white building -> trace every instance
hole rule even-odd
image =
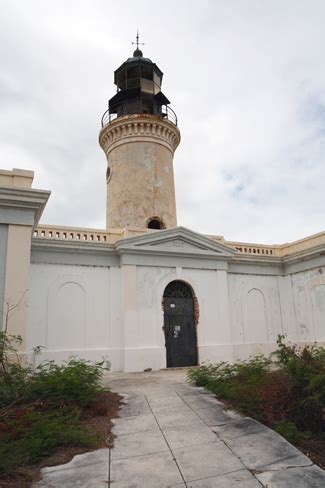
[[[41,357],[60,361],[74,354],[89,359],[110,358],[113,370],[134,371],[195,364],[208,360],[233,360],[274,350],[277,335],[285,333],[291,341],[302,343],[325,341],[325,232],[288,244],[271,246],[227,241],[221,236],[206,236],[182,227],[177,227],[173,169],[173,155],[180,141],[177,119],[161,89],[162,71],[138,50],[115,71],[116,94],[109,102],[109,109],[104,115],[99,140],[107,158],[107,228],[102,230],[37,225],[51,192],[32,189],[33,172],[21,170],[0,171],[0,307],[4,313],[0,318],[3,328],[8,317],[8,333],[22,335],[21,353],[27,353],[33,361],[33,347],[43,346]]]

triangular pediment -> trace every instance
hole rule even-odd
[[[135,252],[153,254],[163,254],[195,256],[202,256],[223,259],[232,257],[236,253],[233,249],[220,242],[215,241],[203,235],[183,227],[178,227],[170,229],[157,231],[151,231],[144,235],[128,238],[121,240],[116,243],[116,248],[118,252]]]

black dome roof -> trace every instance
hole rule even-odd
[[[164,76],[162,72],[159,68],[151,59],[144,57],[142,52],[140,49],[136,49],[133,54],[133,57],[128,58],[123,64],[116,69],[114,73],[116,79],[116,75],[121,71],[133,65],[151,65],[157,74],[161,77]]]

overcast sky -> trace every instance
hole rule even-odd
[[[106,158],[98,144],[100,120],[109,99],[114,93],[113,71],[133,53],[132,41],[138,28],[145,45],[142,51],[164,71],[163,89],[178,117],[182,140],[174,159],[178,224],[200,232],[222,235],[227,239],[264,243],[279,243],[296,239],[325,230],[325,0],[307,0],[176,0],[153,1],[145,0],[77,0],[0,0],[0,169],[24,168],[35,170],[34,188],[51,189],[52,193],[41,223],[101,228],[105,226]]]

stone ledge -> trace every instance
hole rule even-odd
[[[176,125],[160,117],[141,114],[141,115],[134,114],[119,118],[104,126],[99,135],[99,143],[107,156],[113,149],[119,145],[134,142],[152,142],[163,145],[173,153],[173,154],[180,142],[180,133]]]

